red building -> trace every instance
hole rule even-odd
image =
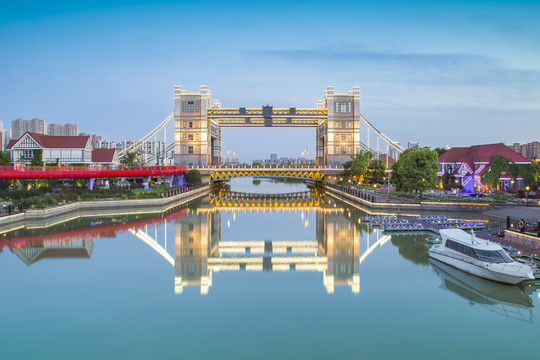
[[[438,173],[439,177],[445,174],[452,174],[459,182],[463,186],[464,192],[487,191],[487,187],[481,181],[481,176],[489,167],[489,166],[497,154],[516,164],[531,164],[530,160],[516,152],[502,143],[495,144],[477,145],[469,147],[455,147],[448,150],[439,157],[440,168]],[[513,179],[504,172],[499,179],[499,189],[518,188],[522,187],[523,183],[523,178],[519,176],[515,179],[516,183],[512,184]]]

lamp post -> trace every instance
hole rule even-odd
[[[530,188],[528,185],[526,188],[526,206],[528,206],[528,197]]]

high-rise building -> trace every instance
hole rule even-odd
[[[35,118],[31,120],[25,120],[21,118],[12,121],[12,134],[13,138],[17,139],[21,137],[25,132],[32,132],[39,133],[47,135],[48,133],[48,128],[46,120]]]
[[[47,134],[48,129],[46,120],[41,119],[37,118],[33,118],[35,119],[30,120],[30,130],[29,131],[42,134]]]
[[[513,143],[515,144],[508,146],[516,152],[530,159],[540,159],[540,142],[536,141],[533,142],[525,144]]]
[[[79,132],[79,128],[78,125],[68,123],[64,125],[64,131],[66,136],[78,136]]]
[[[417,141],[409,141],[408,144],[408,148],[418,148],[419,146],[419,142]]]
[[[48,127],[48,135],[55,136],[65,136],[65,129],[63,125],[57,124],[49,124]]]
[[[116,148],[116,145],[112,146],[101,146],[101,143],[103,139],[102,136],[94,134],[84,133],[80,133],[79,136],[89,136],[91,140],[92,145],[94,149],[99,148]],[[69,125],[71,124],[67,124],[65,125]]]

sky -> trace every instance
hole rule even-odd
[[[8,129],[15,118],[42,118],[51,123],[77,123],[82,132],[99,134],[109,140],[139,139],[154,128],[173,111],[173,89],[176,84],[189,91],[198,91],[201,85],[207,85],[224,107],[313,107],[331,84],[339,93],[361,86],[361,112],[370,122],[394,141],[418,141],[420,145],[432,147],[459,146],[500,142],[523,142],[540,141],[540,1],[271,1],[248,2],[244,1],[52,1],[1,1],[0,6],[0,118]],[[315,149],[315,129],[263,129],[227,128],[222,131],[224,157],[228,147],[243,161],[270,158],[270,153],[297,158],[306,147],[311,159]],[[167,135],[172,138],[172,125]]]

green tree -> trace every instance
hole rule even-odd
[[[396,188],[410,192],[414,191],[422,193],[426,190],[435,186],[438,179],[437,174],[439,167],[438,157],[436,152],[427,148],[411,148],[405,150],[401,155],[399,161],[393,165],[393,175],[395,171],[396,177],[392,176],[393,183],[399,182]]]
[[[403,191],[401,178],[398,172],[399,165],[399,161],[398,161],[394,163],[393,163],[391,167],[392,173],[391,171],[391,176],[392,182],[396,188],[397,191]]]
[[[364,175],[370,162],[373,157],[373,153],[370,151],[365,152],[361,150],[352,161],[350,168],[351,172],[352,175],[357,176]]]
[[[11,159],[10,154],[4,151],[0,151],[0,166],[9,166],[11,163]]]
[[[370,162],[367,169],[370,170],[370,174],[371,182],[374,183],[381,183],[383,180],[385,176],[386,165],[385,161],[381,159],[377,159]]]
[[[493,187],[497,187],[500,177],[503,172],[508,172],[510,167],[510,159],[503,157],[499,155],[496,155],[486,171],[482,172],[481,179],[484,184],[488,184]]]
[[[446,148],[436,147],[434,150],[437,154],[439,156],[446,152],[447,150]]]
[[[202,179],[201,173],[197,170],[195,169],[191,169],[193,170],[189,170],[185,175],[185,178],[187,182],[193,184],[197,184],[201,183],[201,179]]]
[[[44,164],[42,159],[43,151],[41,150],[34,150],[33,152],[33,156],[30,163],[31,166],[43,166]]]
[[[127,166],[132,166],[139,165],[143,164],[144,160],[142,156],[138,150],[134,151],[131,151],[126,153],[126,154],[121,160],[121,164]]]
[[[253,162],[252,165],[254,167],[259,167],[263,165],[262,163],[258,162]]]

